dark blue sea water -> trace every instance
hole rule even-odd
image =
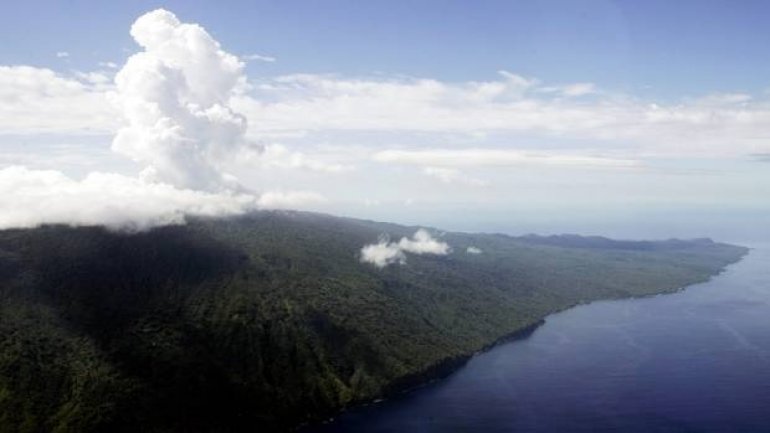
[[[596,302],[553,315],[528,338],[502,345],[469,361],[467,365],[448,378],[395,399],[350,411],[312,432],[748,432],[770,432],[770,248],[760,247],[708,283],[691,286],[682,292],[650,298]]]

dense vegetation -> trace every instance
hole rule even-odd
[[[589,300],[644,295],[673,290],[708,278],[745,253],[745,249],[709,241],[622,242],[599,238],[486,235],[447,233],[442,238],[454,248],[449,256],[409,255],[407,264],[378,269],[358,260],[359,249],[385,232],[395,238],[413,233],[415,228],[297,212],[263,212],[228,220],[197,220],[185,225],[132,234],[110,232],[101,228],[42,227],[37,229],[0,231],[0,432],[215,432],[281,430],[330,414],[346,406],[402,388],[460,363],[470,354],[507,335],[536,323],[550,312]],[[466,254],[469,245],[482,249],[482,254]]]

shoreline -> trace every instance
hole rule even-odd
[[[337,417],[349,411],[379,403],[394,398],[405,395],[442,380],[448,377],[459,370],[475,357],[491,350],[500,345],[526,339],[545,323],[550,316],[564,312],[579,306],[588,305],[598,302],[642,299],[682,292],[690,288],[710,281],[726,272],[728,268],[742,261],[754,248],[745,247],[746,252],[714,273],[703,279],[680,287],[664,289],[655,293],[603,298],[577,302],[562,308],[548,312],[539,319],[500,337],[479,349],[469,353],[446,357],[422,370],[399,378],[384,387],[383,392],[379,395],[352,403],[345,407],[335,411],[330,415],[307,421],[294,427],[290,431],[301,432],[305,429],[333,422]]]
[[[379,403],[408,394],[422,388],[443,380],[459,370],[473,358],[503,344],[525,339],[532,335],[540,326],[544,325],[548,316],[574,307],[574,305],[563,310],[551,313],[536,321],[496,339],[492,342],[475,351],[469,353],[446,357],[420,371],[399,378],[385,386],[382,393],[374,397],[354,402],[345,407],[335,411],[331,415],[308,421],[294,427],[289,431],[301,432],[305,429],[333,422],[339,416],[349,411]]]

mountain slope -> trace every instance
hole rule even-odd
[[[326,416],[343,407],[408,386],[461,362],[470,354],[510,334],[539,322],[548,313],[590,300],[655,294],[705,280],[745,254],[745,248],[705,241],[627,242],[596,238],[447,233],[441,238],[454,248],[447,256],[408,255],[407,263],[379,269],[358,260],[361,247],[384,233],[396,238],[413,234],[416,228],[297,212],[258,212],[247,216],[222,220],[195,220],[184,226],[159,228],[145,233],[119,234],[100,228],[48,227],[0,231],[0,432],[177,431],[223,432],[288,429],[302,422]],[[481,254],[466,254],[470,246],[481,249]]]

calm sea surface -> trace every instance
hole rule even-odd
[[[467,365],[448,378],[398,398],[350,411],[328,424],[308,430],[314,432],[754,432],[770,432],[770,246],[761,246],[710,282],[689,287],[683,292],[643,299],[597,302],[553,315],[528,338],[504,344],[469,361]]]

